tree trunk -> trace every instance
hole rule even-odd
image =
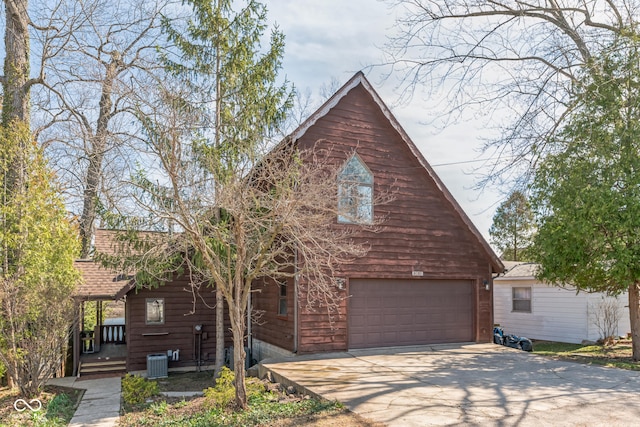
[[[87,170],[83,199],[83,211],[80,220],[81,258],[88,258],[91,248],[91,243],[94,231],[94,224],[96,216],[98,195],[103,174],[103,160],[108,144],[109,131],[108,127],[112,112],[113,102],[111,98],[113,94],[113,85],[122,63],[117,54],[113,54],[111,62],[107,63],[102,88],[101,98],[99,104],[99,114],[95,134],[92,139],[91,151],[88,153],[89,163]]]
[[[629,286],[628,295],[629,293],[629,307],[630,323],[632,339],[632,348],[633,352],[632,356],[634,361],[640,361],[640,282],[635,282]]]
[[[5,52],[3,94],[2,124],[7,127],[13,119],[29,122],[29,97],[28,84],[30,68],[29,60],[30,54],[30,44],[28,28],[29,18],[27,13],[28,7],[28,0],[5,0],[6,25],[5,32]]]
[[[243,304],[237,285],[234,294],[234,301],[228,304],[230,320],[233,338],[234,352],[234,365],[236,400],[236,404],[239,409],[247,409],[247,400],[245,382],[245,364],[246,354],[244,350],[245,326],[245,322],[244,317],[246,313],[246,304]]]
[[[5,44],[4,77],[3,83],[2,122],[3,127],[10,126],[14,120],[29,123],[29,99],[30,45],[28,25],[29,19],[27,12],[28,0],[4,0],[5,5],[6,23],[4,38]],[[25,149],[16,150],[16,155],[9,168],[6,178],[6,189],[10,195],[22,192],[25,186],[26,166],[26,161],[24,157]],[[21,145],[27,141],[20,141]]]
[[[247,400],[245,382],[245,364],[246,354],[244,348],[244,327],[239,332],[235,326],[233,328],[234,354],[234,369],[235,379],[236,401],[237,408],[246,409],[247,407]]]
[[[216,286],[216,348],[215,371],[215,378],[218,378],[220,371],[224,364],[225,335],[224,324],[224,298],[221,290],[219,286]]]
[[[81,240],[81,251],[80,258],[85,259],[89,257],[94,230],[94,224],[96,216],[98,192],[102,175],[102,166],[104,150],[104,141],[97,137],[94,137],[93,151],[89,156],[89,163],[87,171],[83,200],[83,210],[79,225],[79,232]]]

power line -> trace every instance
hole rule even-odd
[[[453,165],[467,164],[471,163],[482,162],[487,161],[496,160],[500,157],[495,157],[493,158],[489,158],[470,160],[453,162],[436,164],[431,164],[432,167],[448,166]],[[516,157],[514,156],[509,156],[511,157],[507,157],[504,159],[512,159]]]

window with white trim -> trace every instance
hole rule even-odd
[[[344,165],[338,176],[338,222],[343,223],[371,223],[373,220],[373,175],[366,165],[356,153]]]
[[[531,300],[532,292],[531,287],[512,287],[512,312],[522,312],[531,313]]]

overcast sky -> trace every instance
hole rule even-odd
[[[388,4],[377,0],[265,0],[269,19],[277,24],[286,37],[283,73],[301,92],[308,89],[317,94],[322,85],[328,85],[333,77],[342,85],[357,71],[362,70],[414,142],[485,238],[489,239],[488,230],[491,225],[494,212],[501,199],[497,191],[491,190],[478,191],[473,189],[478,179],[472,172],[479,163],[467,163],[482,157],[479,149],[481,142],[479,138],[488,136],[481,124],[470,120],[442,131],[425,124],[429,119],[427,115],[430,101],[417,94],[409,105],[398,105],[397,80],[392,77],[384,81],[381,76],[384,70],[380,68],[367,69],[370,65],[382,63],[383,57],[382,49],[388,35],[392,34],[396,11],[389,8]]]

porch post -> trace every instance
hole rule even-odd
[[[103,316],[103,301],[99,299],[96,303],[96,326],[93,332],[94,333],[93,338],[94,351],[99,353],[101,346],[101,337],[103,322],[102,320]]]
[[[80,318],[80,323],[79,327],[81,332],[84,331],[85,310],[85,302],[84,299],[81,303]]]
[[[98,300],[97,302],[96,300],[96,320],[97,326],[99,329],[102,325],[102,311],[103,307],[102,300]]]
[[[79,317],[80,311],[78,305],[74,303],[74,320],[72,325],[73,331],[73,346],[72,350],[73,352],[73,365],[72,376],[77,376],[78,374],[80,349],[80,321]]]

